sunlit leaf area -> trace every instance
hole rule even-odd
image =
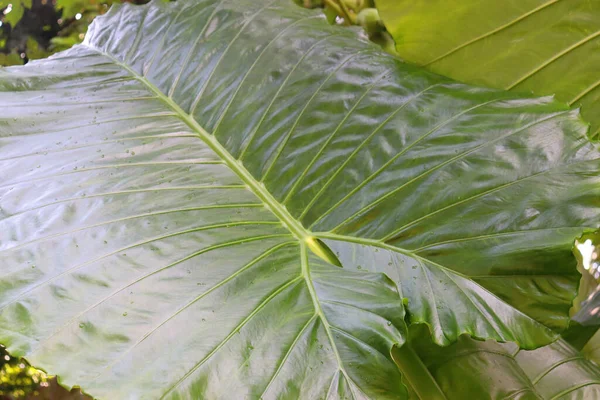
[[[317,400],[589,400],[600,397],[600,2],[581,0],[0,0],[0,400],[182,399]]]

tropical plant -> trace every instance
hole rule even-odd
[[[512,0],[508,1],[486,0],[377,0],[377,4],[386,27],[395,39],[398,53],[406,60],[425,66],[431,70],[462,81],[521,92],[532,92],[539,95],[556,95],[557,99],[582,108],[583,116],[591,125],[590,137],[598,137],[600,133],[600,34],[598,22],[600,18],[600,2],[584,0],[561,1],[557,0]]]
[[[554,342],[569,324],[569,309],[580,279],[571,250],[575,236],[599,226],[600,156],[585,136],[588,127],[575,110],[553,100],[465,85],[402,62],[347,29],[325,23],[320,12],[303,9],[286,0],[205,0],[116,7],[93,22],[83,44],[44,60],[1,70],[0,220],[2,268],[0,280],[0,340],[15,354],[100,398],[348,398],[399,399],[411,393],[426,399],[445,398],[444,373],[432,369],[418,340],[409,338],[409,329],[427,328],[434,346],[449,346],[463,336],[514,343],[526,351]],[[565,382],[562,390],[577,396],[587,389]],[[600,374],[592,363],[587,373],[597,381]]]

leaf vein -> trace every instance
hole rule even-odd
[[[260,203],[235,203],[233,204],[213,205],[166,210],[144,213],[111,220],[83,227],[46,236],[6,249],[0,250],[0,254],[4,252],[11,251],[28,246],[34,243],[45,241],[49,239],[67,235],[82,231],[115,223],[134,219],[181,212],[187,212],[214,209],[239,208],[245,208],[249,207],[260,208],[264,206]],[[276,225],[281,223],[278,221],[266,221],[233,221],[229,224],[233,225],[262,224],[266,225],[271,224]]]
[[[269,104],[263,113],[256,127],[249,136],[240,154],[237,158],[240,160],[244,157],[245,153],[249,147],[259,129],[262,125],[272,106],[283,89],[286,85],[290,78],[299,66],[317,45],[333,37],[340,36],[338,35],[329,35],[324,38],[317,41],[310,47],[307,50],[300,58],[296,64],[291,69],[282,83],[279,87],[277,91],[274,95]]]
[[[299,19],[295,22],[287,26],[283,29],[268,42],[264,47],[250,67],[246,72],[241,81],[238,85],[230,100],[224,110],[221,114],[216,124],[212,131],[212,135],[216,136],[221,123],[224,118],[229,110],[232,103],[233,103],[239,92],[239,91],[247,80],[248,77],[270,47],[273,44],[290,29],[296,26],[296,25],[309,19],[317,18],[318,16],[315,15]]]
[[[423,64],[423,66],[427,66],[432,64],[456,52],[461,49],[481,40],[493,35],[514,25],[524,19],[544,9],[549,6],[558,2],[560,0],[551,0],[533,9],[528,12],[521,15],[515,19],[488,32],[470,40],[435,58],[427,63]]]
[[[213,225],[190,229],[157,237],[127,246],[103,255],[97,258],[74,266],[48,279],[19,294],[8,302],[0,306],[0,311],[6,308],[17,301],[25,295],[39,289],[61,277],[79,269],[116,254],[120,252],[156,241],[184,234],[196,232],[211,229],[215,229],[227,227],[231,224],[216,224],[218,225]],[[286,234],[277,234],[273,235],[256,236],[260,238],[282,237]],[[248,238],[241,241],[249,241]]]
[[[412,96],[405,102],[395,110],[381,123],[375,128],[345,160],[335,171],[333,175],[329,179],[314,197],[299,217],[301,219],[306,214],[335,178],[353,158],[375,135],[381,129],[406,106],[414,100],[418,98],[423,94],[435,87],[439,86],[439,84],[435,84],[428,87],[415,95]],[[329,212],[335,208],[335,206],[328,210],[312,223],[310,227],[311,228],[319,221],[326,216]]]
[[[121,288],[113,292],[108,296],[102,299],[73,317],[47,338],[35,349],[30,354],[30,356],[42,349],[44,343],[46,343],[79,318],[88,312],[109,300],[119,293],[147,278],[188,260],[200,255],[211,251],[217,249],[251,241],[255,241],[278,236],[280,237],[285,235],[264,235],[262,236],[257,236],[240,240],[236,240],[215,245],[213,245],[191,254],[168,265],[143,276]]]
[[[501,232],[492,234],[488,234],[470,237],[466,237],[448,240],[434,243],[412,250],[415,253],[417,253],[428,248],[440,245],[461,242],[469,241],[486,239],[498,237],[525,234],[532,232],[555,231],[561,229],[572,229],[580,231],[586,228],[579,226],[581,227],[558,227],[548,228],[534,229],[524,230],[505,232]]]
[[[349,56],[342,60],[342,62],[327,76],[305,104],[288,132],[282,142],[278,147],[277,151],[274,157],[266,171],[259,181],[264,182],[286,147],[301,118],[309,106],[329,80],[333,77],[335,73],[341,69],[346,63],[356,56],[366,51],[364,48],[355,52]]]
[[[600,36],[600,30],[596,32],[577,42],[560,52],[555,55],[546,61],[519,78],[514,82],[506,87],[506,90],[510,90],[514,88],[522,83],[546,67],[567,54],[588,42],[599,36]]]
[[[248,322],[274,298],[286,289],[304,278],[300,275],[284,284],[274,292],[272,293],[257,307],[239,324],[233,329],[231,333],[224,338],[212,351],[201,360],[173,385],[165,391],[165,392],[161,397],[162,400],[169,393],[175,389],[193,373],[199,368],[219,350]]]
[[[190,108],[189,115],[193,115],[197,106],[198,106],[199,102],[202,97],[204,92],[209,85],[214,75],[225,56],[228,52],[235,41],[239,38],[246,27],[259,15],[267,8],[273,4],[274,0],[262,7],[245,21],[231,41],[228,44],[219,58],[209,75],[207,79],[202,86],[195,98]]]
[[[429,131],[419,137],[419,138],[403,149],[385,163],[375,172],[363,180],[360,184],[328,210],[325,212],[328,213],[344,202],[366,185],[382,173],[387,167],[418,143],[437,131],[442,127],[463,115],[473,110],[491,103],[503,100],[501,99],[493,99],[495,100],[488,101],[469,108],[445,120]],[[340,226],[344,224],[367,209],[372,204],[369,204],[347,218],[330,231],[335,231]]]
[[[382,79],[386,77],[390,70],[390,68],[378,76],[367,88],[354,104],[346,113],[333,132],[326,140],[319,150],[307,165],[302,172],[281,203],[285,204],[293,194],[298,186],[306,176],[308,172],[326,148],[336,135],[340,129],[345,123],[355,109],[370,92]]]
[[[283,368],[284,365],[298,342],[303,335],[306,330],[315,320],[318,316],[316,312],[306,323],[301,329],[294,339],[278,366],[276,370],[265,387],[262,393],[258,398],[262,399]]]
[[[197,296],[176,311],[145,334],[132,346],[123,352],[108,365],[103,368],[102,371],[91,379],[88,384],[95,382],[98,378],[114,365],[121,361],[126,354],[134,350],[142,342],[172,319],[189,307],[209,294],[226,284],[263,259],[274,253],[281,248],[292,244],[296,245],[296,242],[285,242],[272,247],[266,250],[236,271],[200,295]]]
[[[207,20],[200,32],[194,41],[187,54],[172,84],[167,93],[168,98],[172,98],[176,88],[187,65],[189,63],[192,56],[197,45],[201,40],[203,35],[208,27],[211,21],[214,16],[219,10],[219,3],[214,3],[214,9],[207,19]],[[203,11],[207,9],[206,7]]]
[[[45,204],[28,209],[12,214],[0,221],[1,222],[25,213],[38,210],[42,208],[72,201],[76,201],[99,197],[121,195],[125,195],[137,193],[166,191],[189,190],[216,189],[222,189],[226,190],[231,189],[248,189],[243,185],[223,185],[219,186],[215,185],[215,186],[182,187],[162,188],[137,189],[131,190],[126,190],[88,195],[84,195],[77,197],[69,198]]]

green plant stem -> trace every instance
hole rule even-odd
[[[403,383],[408,386],[410,391],[414,392],[420,400],[448,400],[429,371],[420,358],[408,343],[400,347],[396,346],[392,349],[392,357],[403,375]]]

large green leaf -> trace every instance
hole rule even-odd
[[[592,124],[590,135],[595,138],[600,132],[600,5],[599,1],[579,0],[503,0],[376,0],[377,6],[387,28],[395,39],[398,52],[404,58],[447,76],[466,82],[543,95],[556,94],[557,98],[572,105],[582,106],[583,118]]]
[[[572,110],[547,98],[534,98],[467,86],[402,63],[342,28],[328,25],[318,12],[304,10],[287,1],[206,1],[114,7],[94,22],[83,45],[23,67],[0,70],[2,117],[0,121],[0,252],[0,339],[11,351],[102,398],[390,398],[407,396],[390,350],[405,341],[403,297],[412,321],[431,325],[437,344],[449,344],[462,333],[535,347],[557,338],[549,328],[565,328],[578,279],[571,253],[572,240],[584,229],[598,227],[599,155],[584,137],[586,126]]]
[[[594,363],[589,361],[563,340],[558,341],[550,345],[531,351],[521,350],[513,344],[499,344],[491,341],[483,342],[476,341],[463,336],[456,344],[444,349],[431,345],[419,346],[419,355],[449,400],[476,399],[564,400],[573,399],[595,399],[600,397],[600,368]]]

